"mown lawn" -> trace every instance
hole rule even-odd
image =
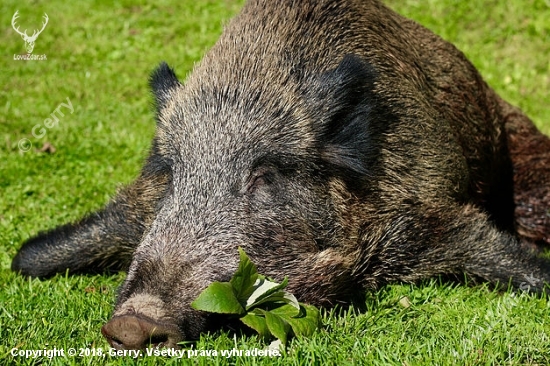
[[[221,24],[239,9],[242,1],[145,1],[35,2],[4,0],[0,6],[0,45],[0,233],[0,364],[157,364],[156,357],[61,357],[36,359],[11,356],[12,350],[71,349],[109,349],[99,331],[102,324],[109,318],[116,291],[124,276],[60,276],[44,281],[25,279],[10,272],[10,262],[22,242],[36,233],[77,218],[105,204],[118,187],[131,181],[138,171],[155,129],[147,80],[149,73],[162,60],[166,60],[183,79],[221,32]],[[482,286],[473,287],[445,284],[436,280],[417,285],[392,285],[366,296],[366,310],[325,314],[324,328],[309,339],[295,339],[281,358],[241,357],[193,357],[195,364],[320,364],[394,364],[405,365],[550,364],[550,302],[524,294],[495,293]],[[526,111],[543,131],[550,134],[550,3],[546,0],[485,0],[473,2],[450,0],[403,1],[391,0],[387,2],[402,14],[417,20],[461,48],[500,94]],[[20,30],[37,28],[45,11],[50,22],[37,40],[33,54],[48,56],[44,61],[14,61],[14,54],[24,54],[23,42],[9,24],[18,9]],[[193,348],[198,350],[261,349],[266,346],[254,337],[217,334],[205,335]],[[64,102],[72,105],[52,128],[47,128],[45,120]],[[18,143],[26,137],[32,145],[29,151],[21,152]],[[48,143],[56,149],[55,153],[36,152]],[[166,358],[168,364],[182,363],[177,358]],[[39,139],[31,134],[38,123],[37,131]]]

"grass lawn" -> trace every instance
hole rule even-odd
[[[104,352],[109,348],[99,329],[109,319],[117,288],[125,276],[60,276],[44,281],[25,279],[10,272],[10,263],[21,243],[36,233],[75,219],[105,204],[118,188],[137,175],[155,129],[147,81],[150,71],[162,60],[166,60],[183,79],[221,32],[223,22],[237,12],[242,2],[233,0],[183,1],[158,0],[154,2],[120,0],[112,4],[105,1],[81,2],[25,2],[4,0],[0,6],[0,45],[0,223],[0,365],[71,364],[157,364],[158,358],[96,357],[85,354],[101,347]],[[524,294],[495,293],[482,286],[471,287],[446,284],[433,280],[416,286],[394,285],[366,295],[366,311],[330,313],[323,318],[324,328],[309,339],[294,339],[281,358],[243,357],[196,357],[186,362],[198,364],[280,364],[303,365],[388,364],[405,365],[550,364],[550,302]],[[545,133],[550,133],[550,2],[546,0],[484,0],[473,2],[450,0],[388,0],[389,6],[416,20],[457,45],[471,59],[488,81],[504,98],[521,107]],[[193,346],[196,350],[250,349],[266,347],[254,337],[214,334],[205,336]],[[18,9],[20,30],[38,28],[46,11],[49,23],[37,40],[33,54],[48,57],[42,61],[14,61],[14,55],[25,53],[24,43],[10,25],[11,17]],[[14,347],[20,350],[84,349],[84,357],[24,358],[10,355]],[[48,128],[45,121],[60,104],[70,102],[74,112],[67,110],[54,127]],[[18,143],[25,137],[31,145],[29,152],[21,153]],[[47,142],[56,149],[55,153],[37,153]],[[177,358],[166,358],[167,364],[181,364]]]

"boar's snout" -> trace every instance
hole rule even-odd
[[[140,314],[128,314],[114,317],[102,327],[101,331],[108,341],[111,346],[116,349],[143,349],[149,347],[158,347],[177,348],[177,343],[182,341],[182,336],[175,324],[169,324],[161,322]]]

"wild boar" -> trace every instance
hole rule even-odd
[[[237,267],[239,246],[247,252],[263,274],[279,280],[288,275],[290,289],[300,301],[325,306],[351,301],[366,291],[394,281],[413,282],[436,275],[464,273],[476,279],[519,288],[527,276],[539,280],[529,288],[539,293],[550,280],[550,264],[523,247],[548,241],[549,141],[521,111],[499,98],[460,51],[418,24],[402,17],[375,0],[250,0],[183,84],[163,62],[150,77],[156,104],[157,128],[150,154],[137,181],[119,193],[104,209],[78,221],[41,234],[25,243],[13,261],[12,269],[26,275],[44,277],[67,270],[78,272],[129,269],[111,320],[101,330],[114,348],[135,349],[151,345],[172,347],[216,325],[209,315],[193,310],[189,305],[211,281],[227,281]]]

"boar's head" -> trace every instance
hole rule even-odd
[[[121,289],[113,319],[103,327],[103,332],[114,347],[139,348],[150,342],[172,347],[182,339],[196,338],[214,320],[191,308],[190,304],[207,285],[214,281],[228,281],[238,265],[238,247],[242,247],[251,257],[262,273],[276,279],[290,277],[290,289],[302,300],[321,305],[333,304],[339,299],[347,301],[357,288],[352,283],[354,259],[357,255],[358,226],[353,224],[352,210],[357,201],[349,187],[354,185],[373,168],[376,155],[366,127],[370,116],[376,108],[373,92],[374,71],[356,56],[344,56],[337,67],[313,74],[290,68],[272,76],[259,65],[247,65],[247,69],[233,71],[226,67],[210,70],[206,60],[183,86],[165,63],[152,74],[151,83],[156,99],[158,128],[154,143],[161,158],[157,160],[169,177],[165,195],[158,203],[158,212],[148,231],[134,253],[127,278]],[[377,119],[383,114],[377,109]]]

